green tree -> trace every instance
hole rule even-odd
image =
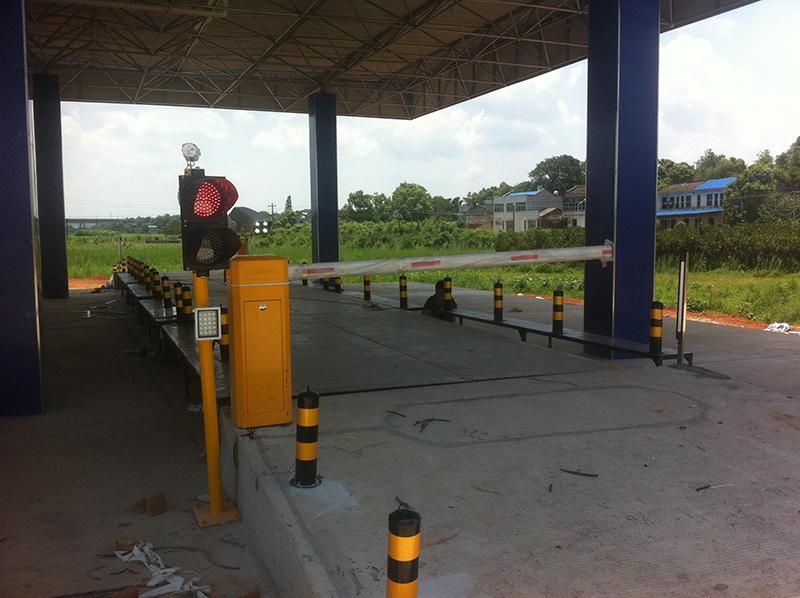
[[[776,170],[776,175],[781,185],[782,189],[787,192],[800,192],[800,137],[798,137],[785,152],[779,154],[775,160]]]
[[[694,166],[684,162],[677,163],[670,159],[658,159],[658,189],[668,185],[682,183],[687,183],[695,180],[696,173]]]
[[[346,202],[339,214],[343,220],[347,220],[359,222],[374,221],[378,220],[375,203],[375,195],[363,193],[363,189],[350,193]]]
[[[434,218],[448,220],[456,220],[461,202],[460,197],[450,198],[446,198],[442,196],[433,196],[431,199],[432,217]]]
[[[774,223],[788,221],[800,221],[800,195],[791,194],[773,193],[766,198],[759,208],[759,222],[766,223]]]
[[[504,181],[492,187],[483,188],[479,191],[475,192],[469,192],[464,199],[464,204],[470,207],[483,205],[485,201],[490,201],[495,197],[501,196],[511,191],[511,186]]]
[[[585,183],[585,163],[569,155],[558,155],[546,159],[538,163],[529,174],[531,181],[534,186],[543,188],[551,192],[557,192],[563,195],[571,187]]]
[[[725,202],[725,221],[730,224],[737,224],[747,222],[751,223],[758,220],[762,204],[776,192],[776,178],[774,168],[768,165],[758,163],[754,163],[728,187]]]
[[[741,159],[733,157],[727,157],[723,154],[717,154],[708,148],[695,164],[696,174],[697,180],[703,180],[723,178],[743,175],[747,167],[746,163]]]
[[[429,218],[433,211],[431,197],[427,190],[423,186],[413,183],[403,182],[396,188],[392,194],[389,207],[391,214],[391,219],[398,220],[417,221]]]
[[[293,212],[292,202],[292,198],[291,195],[288,195],[285,202],[285,206],[283,211],[284,213],[289,212]]]

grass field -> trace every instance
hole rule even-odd
[[[704,272],[691,272],[689,279],[689,308],[693,311],[715,311],[760,321],[785,321],[800,324],[800,275],[765,271],[746,271],[715,270]],[[432,283],[444,276],[451,276],[456,286],[490,290],[497,279],[504,283],[505,291],[550,295],[554,289],[562,289],[567,297],[583,298],[583,267],[575,264],[543,264],[538,266],[524,266],[463,271],[414,273],[408,275],[409,280]],[[69,277],[77,278],[109,274],[120,252],[117,237],[71,237],[68,246]],[[129,235],[122,238],[122,256],[132,255],[165,271],[181,270],[180,244],[147,243],[144,235]],[[468,249],[418,247],[404,249],[382,248],[361,249],[341,247],[341,259],[351,260],[467,253],[476,252]],[[291,245],[271,246],[262,238],[251,243],[251,252],[283,255],[293,262],[311,261],[310,247]],[[674,307],[677,293],[677,274],[673,267],[660,267],[656,274],[655,298]],[[387,282],[397,280],[394,275],[372,277],[374,282]]]

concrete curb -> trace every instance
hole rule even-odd
[[[271,576],[281,596],[294,597],[344,598],[329,574],[316,548],[285,494],[282,484],[288,486],[288,475],[281,476],[272,473],[272,469],[258,449],[255,440],[241,436],[242,431],[233,427],[227,409],[221,411],[221,439],[223,482],[229,495],[235,499],[248,530],[252,548]]]

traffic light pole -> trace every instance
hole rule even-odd
[[[210,527],[240,520],[240,513],[234,503],[223,499],[220,459],[220,444],[217,399],[212,340],[198,340],[198,346],[202,403],[209,491],[209,504],[199,504],[194,507],[194,513],[199,527]],[[209,307],[208,277],[206,273],[194,273],[195,301],[196,307]]]

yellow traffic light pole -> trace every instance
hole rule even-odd
[[[209,494],[209,504],[202,503],[195,506],[193,510],[199,527],[208,527],[238,521],[240,514],[235,504],[229,501],[224,501],[223,495],[220,460],[220,447],[218,413],[212,340],[198,340],[201,389]],[[209,307],[208,276],[194,273],[195,307]]]

